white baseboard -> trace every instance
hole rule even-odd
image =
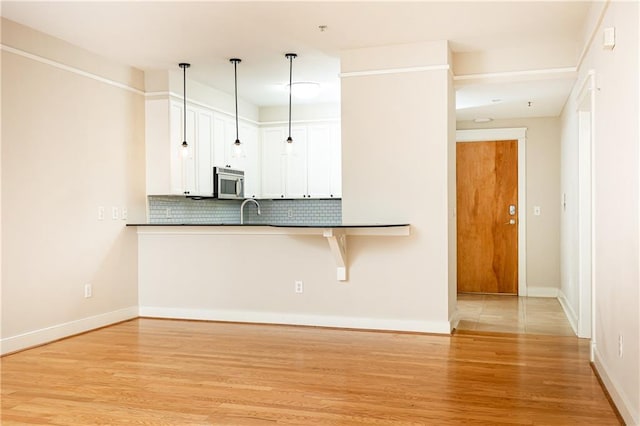
[[[404,320],[333,316],[296,314],[287,314],[270,312],[226,310],[185,309],[157,307],[140,307],[139,314],[144,317],[217,321],[275,324],[298,325],[327,327],[398,331],[420,332],[442,334],[451,334],[451,325],[449,321],[436,322],[432,321]]]
[[[138,317],[138,306],[132,306],[130,307],[56,325],[10,337],[4,338],[0,340],[0,354],[2,355],[22,350],[54,341],[77,334],[85,332],[112,324]]]
[[[559,289],[555,287],[543,287],[527,286],[527,297],[532,297],[557,298]]]
[[[594,355],[594,365],[606,389],[627,426],[640,426],[640,414],[624,393],[620,391],[619,387],[610,375],[596,346],[593,351]]]
[[[566,316],[574,332],[578,336],[578,317],[576,313],[571,306],[566,296],[562,291],[563,290],[558,290],[558,300],[565,313],[565,317]]]

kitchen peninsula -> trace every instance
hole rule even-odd
[[[307,235],[317,235],[326,237],[337,266],[337,280],[342,281],[347,281],[347,236],[408,236],[410,232],[410,224],[244,224],[204,223],[200,224],[188,223],[170,224],[146,223],[144,224],[130,224],[126,226],[138,226],[138,236],[147,235],[278,235],[290,235],[294,236]]]

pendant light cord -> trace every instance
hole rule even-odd
[[[235,101],[236,129],[236,142],[239,143],[238,119],[238,104],[237,83],[237,63],[241,60],[237,59],[233,59],[235,60],[232,60],[234,64],[234,70],[235,92]]]
[[[292,66],[293,56],[289,56],[290,62],[290,71],[289,92],[289,124],[288,133],[289,139],[291,139],[292,141],[291,134],[291,119],[292,99]]]
[[[179,67],[183,69],[183,119],[184,117],[183,126],[183,141],[182,145],[185,149],[188,145],[186,136],[187,132],[186,130],[187,112],[187,108],[186,85],[186,69],[190,67],[190,63],[179,63]]]
[[[186,144],[186,131],[187,111],[186,90],[186,66],[183,66],[183,112],[184,116],[183,129],[183,140]]]
[[[291,136],[291,121],[292,99],[292,63],[293,59],[297,57],[297,54],[293,53],[288,53],[284,56],[289,59],[290,63],[290,68],[289,91],[289,134],[287,140],[288,144],[293,142],[293,140]]]

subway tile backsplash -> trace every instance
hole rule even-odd
[[[187,223],[200,224],[213,223],[240,224],[240,200],[225,200],[209,199],[195,200],[180,196],[149,196],[149,223],[160,224],[178,224]],[[340,199],[276,200],[266,199],[264,200],[257,200],[261,209],[261,215],[257,215],[257,209],[254,203],[248,202],[244,209],[244,224],[299,224],[330,225],[341,224],[342,211]]]

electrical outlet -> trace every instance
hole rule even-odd
[[[98,209],[98,220],[104,220],[105,216],[105,207],[101,206]]]
[[[127,220],[128,218],[128,209],[125,207],[123,207],[121,211],[121,219],[123,220]]]
[[[119,208],[115,206],[113,206],[112,209],[112,218],[113,220],[117,220],[119,217]]]
[[[293,213],[291,208],[289,208],[287,212],[287,216],[288,218],[292,218],[293,217]]]
[[[295,293],[303,293],[304,290],[303,285],[303,281],[295,281]]]
[[[619,358],[623,358],[623,335],[621,334],[619,334],[619,338],[618,356]]]
[[[85,284],[84,289],[84,297],[87,298],[91,298],[92,296],[92,284],[88,283],[89,284]]]

